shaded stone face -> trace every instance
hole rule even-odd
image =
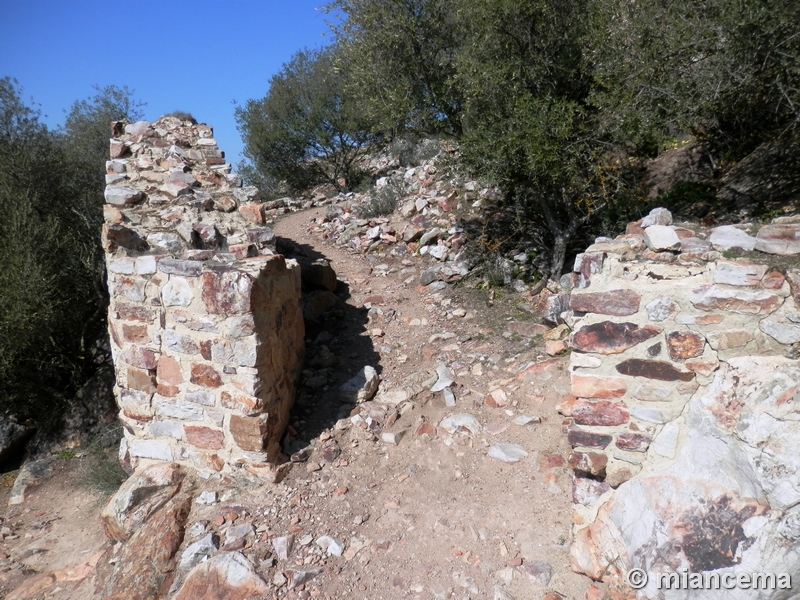
[[[594,452],[588,452],[572,451],[569,457],[569,465],[577,474],[581,474],[602,479],[605,475],[608,458],[605,454]]]
[[[683,360],[702,356],[705,344],[705,338],[699,334],[689,331],[671,331],[667,336],[667,344],[669,355],[672,360]]]
[[[575,349],[586,352],[592,352],[602,354],[615,354],[620,353],[660,333],[663,328],[653,325],[647,325],[640,327],[630,322],[616,323],[609,320],[599,323],[583,327],[573,335],[573,345]]]
[[[568,432],[568,441],[572,447],[580,447],[604,449],[611,443],[612,439],[611,435],[596,433],[582,430],[571,426]]]
[[[578,312],[588,312],[618,316],[629,316],[638,312],[641,299],[640,295],[632,290],[625,289],[603,292],[576,293],[571,295],[569,306],[571,310]]]
[[[636,359],[629,359],[617,365],[616,369],[620,374],[664,381],[691,381],[696,375],[692,372],[688,372],[680,371],[671,364],[664,361]]]
[[[235,415],[231,415],[229,426],[230,432],[234,440],[241,449],[247,451],[262,451],[264,447],[265,438],[267,434],[267,424],[266,420],[259,417],[248,417],[233,414]]]

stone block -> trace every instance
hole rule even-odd
[[[250,303],[253,284],[253,278],[248,274],[241,271],[225,267],[213,267],[202,274],[202,298],[208,313],[213,314],[224,314],[228,315],[244,313],[250,311]]]
[[[618,354],[632,347],[661,333],[662,328],[654,325],[646,325],[641,327],[629,322],[620,322],[605,321],[583,327],[573,334],[572,344],[575,349],[584,352],[589,352],[603,354]]]
[[[584,475],[601,479],[605,478],[606,469],[608,462],[608,458],[604,453],[591,452],[571,451],[569,458],[569,465],[576,474]]]
[[[741,286],[755,286],[760,283],[769,268],[765,265],[738,262],[718,261],[713,276],[714,283]]]
[[[267,415],[255,416],[251,417],[232,414],[230,418],[229,429],[232,438],[241,449],[247,451],[259,452],[264,450],[266,440],[268,431]]]
[[[670,363],[662,361],[639,359],[629,359],[616,366],[616,371],[624,375],[666,381],[692,381],[696,375],[692,372],[684,372],[676,368]]]
[[[156,383],[155,378],[151,371],[148,371],[131,367],[127,368],[127,387],[132,390],[136,390],[147,393],[151,395],[155,393],[156,389]]]
[[[171,258],[163,258],[157,261],[158,270],[166,274],[173,275],[177,275],[185,277],[198,277],[202,274],[203,268],[203,263],[198,261],[188,260],[182,260]]]
[[[572,394],[577,397],[590,398],[606,398],[621,397],[626,393],[627,387],[625,380],[618,377],[603,377],[577,374],[573,373],[571,376]]]
[[[194,363],[191,367],[191,371],[190,382],[202,386],[212,388],[216,388],[222,386],[222,381],[220,375],[211,365],[199,363]]]
[[[165,461],[172,462],[174,457],[171,445],[167,442],[158,440],[138,439],[129,439],[128,444],[129,452],[132,457]]]
[[[570,296],[569,309],[578,312],[603,314],[617,316],[627,316],[635,314],[639,309],[641,296],[633,290],[625,289],[603,292],[594,292],[574,293]]]
[[[756,237],[755,249],[766,253],[782,255],[792,255],[800,253],[800,224],[786,224],[782,225],[770,224],[761,227]]]
[[[138,346],[131,346],[120,352],[120,359],[129,365],[146,370],[151,370],[156,368],[158,361],[158,355],[154,351],[144,347]]]
[[[216,403],[214,394],[203,390],[190,390],[185,393],[185,400],[194,404],[199,404],[205,406],[214,406]]]
[[[628,410],[624,402],[611,402],[607,401],[587,402],[578,401],[572,406],[571,415],[577,425],[598,426],[615,426],[624,424],[629,421],[630,415]]]
[[[199,349],[196,342],[189,336],[172,330],[165,330],[163,336],[163,343],[170,351],[186,354],[199,354]]]
[[[612,436],[607,434],[602,434],[588,431],[575,427],[570,427],[567,432],[568,440],[570,444],[573,448],[578,447],[595,448],[604,449],[612,442]]]
[[[770,314],[779,308],[783,302],[783,298],[774,294],[763,291],[749,291],[726,289],[715,286],[706,285],[691,290],[689,296],[690,301],[696,308],[709,311],[714,310],[724,310],[742,314],[749,314],[766,315]]]
[[[162,355],[158,362],[157,373],[157,378],[160,383],[165,383],[174,385],[178,385],[184,382],[183,372],[180,363],[175,359],[169,356]]]
[[[623,433],[618,435],[615,441],[615,445],[620,449],[632,452],[646,452],[652,440],[651,436],[635,433]]]
[[[667,334],[666,339],[669,356],[673,361],[684,360],[697,357],[702,355],[705,345],[705,338],[700,334],[690,331],[672,331]]]
[[[189,425],[185,425],[183,429],[187,440],[191,445],[201,449],[214,450],[221,449],[224,445],[224,435],[222,431],[203,426]]]

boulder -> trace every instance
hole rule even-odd
[[[800,427],[792,401],[785,401],[796,393],[800,367],[795,360],[772,356],[734,358],[721,366],[706,393],[691,400],[684,417],[685,435],[677,437],[678,427],[668,424],[650,446],[650,451],[674,460],[663,462],[651,461],[640,475],[620,485],[616,491],[605,497],[594,522],[577,530],[571,554],[574,569],[596,579],[623,579],[631,568],[640,568],[649,573],[704,572],[719,570],[747,573],[787,573],[796,581],[800,574],[797,550],[800,543],[800,456],[796,451],[796,440],[800,438]],[[775,600],[791,596],[777,581],[778,590],[727,590],[726,595],[733,599],[757,598]],[[709,600],[719,598],[719,589],[676,591],[670,598]],[[639,593],[645,598],[660,597],[655,576]],[[646,440],[630,440],[644,447]]]
[[[179,490],[186,474],[183,468],[173,463],[152,465],[135,474],[126,481],[113,496],[101,513],[100,517],[107,537],[114,541],[125,541],[138,531],[151,515],[168,502]]]
[[[271,594],[271,588],[256,572],[253,566],[244,555],[238,552],[230,552],[217,555],[195,567],[187,576],[179,591],[173,596],[171,600],[244,600],[257,596]]]

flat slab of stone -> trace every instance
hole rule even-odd
[[[695,378],[695,373],[689,372],[681,371],[668,362],[662,361],[639,359],[629,359],[617,365],[616,370],[621,374],[631,376],[664,381],[690,381]]]
[[[756,238],[755,249],[766,253],[782,255],[792,255],[800,253],[800,224],[788,224],[782,225],[772,224],[762,226],[758,233]]]
[[[604,321],[581,328],[573,336],[572,344],[574,348],[581,351],[608,355],[621,353],[630,348],[661,333],[662,328],[654,325],[647,325],[640,327],[633,323],[627,322],[618,323],[610,321]]]
[[[777,341],[782,344],[794,344],[800,342],[800,326],[790,324],[780,323],[764,319],[759,324],[759,329]]]
[[[572,394],[577,397],[586,398],[608,398],[621,397],[626,393],[627,385],[624,379],[617,377],[603,377],[573,373],[571,376]]]
[[[641,300],[641,296],[633,290],[627,289],[621,289],[604,292],[590,292],[570,295],[569,309],[577,312],[605,314],[615,316],[629,316],[638,312]]]
[[[715,248],[722,250],[729,250],[734,248],[738,248],[748,251],[755,249],[756,239],[737,227],[731,226],[720,226],[712,230],[709,240]]]
[[[755,286],[759,284],[768,270],[767,265],[737,262],[718,261],[714,274],[714,283],[741,286]]]
[[[729,289],[709,285],[696,288],[690,291],[689,296],[690,301],[696,308],[704,310],[724,310],[744,314],[770,314],[780,307],[784,299],[772,293],[761,291],[752,292],[743,290]]]
[[[672,227],[661,225],[654,225],[644,229],[644,240],[649,249],[656,251],[669,251],[680,250],[681,246],[681,241],[674,229]]]

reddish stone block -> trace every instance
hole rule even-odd
[[[572,387],[571,394],[577,397],[588,398],[606,398],[621,397],[626,393],[627,387],[625,380],[618,377],[603,377],[575,374],[571,374],[571,381]]]
[[[235,414],[230,416],[229,426],[229,430],[235,442],[243,451],[263,451],[268,431],[267,420],[261,417],[240,416]]]
[[[691,381],[696,375],[692,372],[686,372],[678,370],[670,363],[663,361],[636,359],[629,359],[617,365],[616,369],[620,374],[664,381]]]
[[[193,244],[196,248],[203,249],[217,248],[219,245],[218,233],[215,227],[211,224],[197,223],[192,226],[192,240]]]
[[[121,352],[120,357],[126,364],[146,370],[150,370],[155,369],[158,363],[158,358],[156,353],[150,349],[139,346],[131,346]]]
[[[253,278],[246,273],[226,267],[213,267],[202,275],[202,298],[207,310],[211,314],[233,314],[249,312]]]
[[[577,312],[605,314],[616,316],[627,316],[635,314],[639,309],[641,296],[633,290],[623,289],[604,292],[573,293],[570,298],[570,309]]]
[[[672,360],[683,360],[697,357],[702,355],[705,347],[705,338],[701,335],[697,333],[689,331],[673,331],[668,333],[666,338],[669,355]]]
[[[199,385],[211,388],[216,388],[222,386],[222,381],[218,372],[210,365],[198,363],[192,364],[191,371],[190,382]]]
[[[621,433],[615,441],[615,445],[620,449],[635,452],[646,452],[649,446],[652,441],[651,437],[643,434],[631,433]]]
[[[147,342],[149,339],[147,328],[145,325],[134,325],[122,324],[122,336],[125,341],[129,342],[138,343]]]
[[[247,223],[263,224],[265,220],[263,208],[262,204],[245,204],[239,207],[239,213]]]
[[[110,141],[109,150],[110,158],[113,159],[119,158],[123,156],[127,153],[128,149],[124,142],[116,139],[111,139]]]
[[[178,387],[166,384],[158,384],[156,390],[159,395],[166,397],[175,397],[180,393],[180,389]]]
[[[639,327],[633,323],[627,322],[617,323],[609,321],[599,322],[582,328],[573,335],[573,347],[577,350],[585,352],[593,352],[607,355],[620,353],[662,332],[662,327],[654,325],[647,325]]]
[[[604,449],[611,443],[612,439],[611,435],[595,433],[583,430],[578,428],[570,427],[567,432],[569,444],[574,448],[578,447],[597,448]]]
[[[233,197],[225,195],[226,196],[220,196],[214,199],[214,206],[215,210],[222,212],[231,212],[236,209],[237,205],[235,200]]]
[[[586,475],[599,478],[604,478],[608,461],[608,457],[604,454],[595,452],[588,452],[572,451],[569,457],[569,466],[578,474]]]
[[[263,401],[257,397],[239,394],[233,395],[223,391],[220,396],[220,400],[223,407],[238,411],[248,416],[260,413],[263,409]]]
[[[761,286],[766,289],[776,290],[781,289],[786,279],[783,274],[777,271],[774,271],[767,273],[761,281]]]
[[[150,394],[156,393],[156,385],[155,378],[150,372],[143,370],[129,367],[127,371],[127,388],[138,390]]]
[[[204,340],[199,343],[199,348],[201,356],[206,360],[212,360],[212,352],[213,340]]]
[[[626,235],[644,235],[644,230],[641,226],[642,220],[640,220],[626,224]]]
[[[188,442],[192,445],[198,448],[213,450],[222,448],[224,445],[224,436],[221,430],[212,429],[204,426],[184,425],[184,431]]]
[[[157,375],[159,383],[178,385],[184,382],[183,374],[180,363],[175,359],[169,356],[163,355],[158,362]]]
[[[144,322],[151,323],[155,318],[155,312],[154,310],[139,306],[127,305],[121,305],[117,304],[114,308],[114,311],[118,313],[120,319],[123,320]]]
[[[572,409],[572,416],[576,423],[580,425],[595,426],[612,426],[621,425],[628,422],[630,417],[627,407],[623,402],[616,402],[601,401],[597,402],[578,402]]]

